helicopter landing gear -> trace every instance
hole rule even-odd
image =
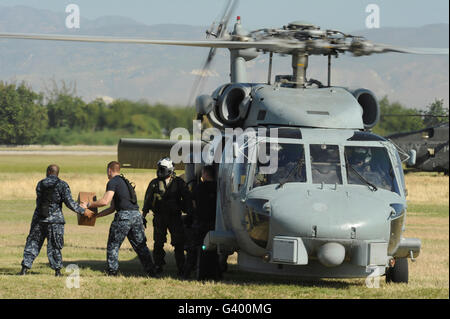
[[[409,272],[408,271],[408,262],[407,258],[396,258],[398,259],[394,259],[393,266],[388,267],[386,271],[386,283],[408,283]]]

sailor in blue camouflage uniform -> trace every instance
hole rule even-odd
[[[70,209],[78,214],[85,215],[85,209],[72,199],[70,188],[66,182],[58,178],[59,172],[59,167],[53,163],[47,169],[47,177],[38,183],[36,189],[37,196],[36,203],[36,208],[32,220],[29,234],[27,238],[23,256],[21,275],[25,275],[32,266],[33,262],[38,255],[40,251],[45,239],[47,239],[47,255],[51,268],[55,270],[55,276],[61,276],[60,270],[63,266],[61,249],[62,250],[64,243],[64,228],[65,220],[62,211],[62,202]],[[86,216],[92,217],[91,213],[87,211]]]
[[[118,256],[120,247],[124,240],[128,238],[133,248],[137,254],[144,269],[148,276],[155,277],[154,265],[151,253],[147,245],[142,215],[140,214],[135,191],[133,186],[124,176],[120,174],[120,163],[113,161],[108,164],[107,168],[108,182],[105,193],[102,199],[91,203],[81,203],[88,208],[101,207],[111,204],[112,205],[95,216],[101,217],[117,212],[110,228],[107,246],[107,274],[115,277],[118,273],[119,265]]]

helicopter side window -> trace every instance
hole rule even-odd
[[[311,161],[312,175],[313,183],[336,184],[342,184],[342,176],[340,166],[339,147],[336,145],[310,145]]]
[[[395,181],[395,176],[391,162],[386,149],[382,147],[371,147],[347,146],[345,149],[345,155],[347,163],[347,175],[348,183],[351,184],[365,185],[364,179],[365,180],[379,188],[385,189],[389,191],[398,192]]]
[[[258,162],[257,165],[253,186],[253,187],[257,187],[266,185],[293,182],[306,182],[306,176],[305,157],[304,146],[300,144],[293,144],[282,143],[278,144],[268,144],[270,148],[277,147],[278,164],[275,172],[270,174],[264,172],[262,169],[268,165]]]

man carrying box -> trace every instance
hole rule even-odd
[[[67,183],[58,178],[59,173],[59,169],[58,165],[53,164],[47,167],[46,175],[47,177],[38,183],[36,189],[37,196],[36,203],[36,208],[33,216],[29,234],[27,238],[24,253],[20,275],[25,275],[32,266],[33,262],[38,255],[45,239],[47,238],[47,252],[48,258],[51,268],[55,270],[55,276],[61,276],[60,269],[63,267],[61,251],[64,243],[64,228],[65,220],[62,211],[62,202],[70,209],[78,214],[91,218],[93,213],[86,210],[73,200],[70,189]]]
[[[88,208],[102,207],[111,204],[110,207],[94,216],[101,217],[117,212],[110,228],[107,246],[107,272],[109,275],[116,276],[119,268],[118,259],[119,248],[125,239],[127,237],[138,256],[148,276],[155,277],[154,265],[151,253],[147,246],[142,217],[139,211],[139,207],[137,203],[136,194],[130,182],[120,174],[120,163],[113,161],[107,165],[107,174],[109,181],[106,188],[106,191],[102,199],[89,203],[82,203],[81,206]]]

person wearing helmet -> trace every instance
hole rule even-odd
[[[372,171],[370,165],[372,158],[371,150],[367,147],[346,147],[346,152],[349,163],[356,172],[361,176],[366,179],[370,179],[370,175]],[[350,171],[350,173],[348,176],[348,182],[351,184],[361,184],[360,178]]]
[[[164,158],[157,162],[157,177],[150,182],[146,191],[143,210],[144,220],[151,209],[154,216],[153,220],[154,234],[154,248],[153,252],[157,272],[161,273],[165,264],[164,256],[165,258],[164,244],[166,241],[167,230],[169,230],[171,237],[171,243],[174,247],[176,264],[178,271],[178,275],[182,274],[185,262],[184,249],[184,230],[181,215],[182,211],[188,215],[192,215],[192,205],[191,196],[187,186],[183,179],[175,175],[173,162],[168,158]]]

